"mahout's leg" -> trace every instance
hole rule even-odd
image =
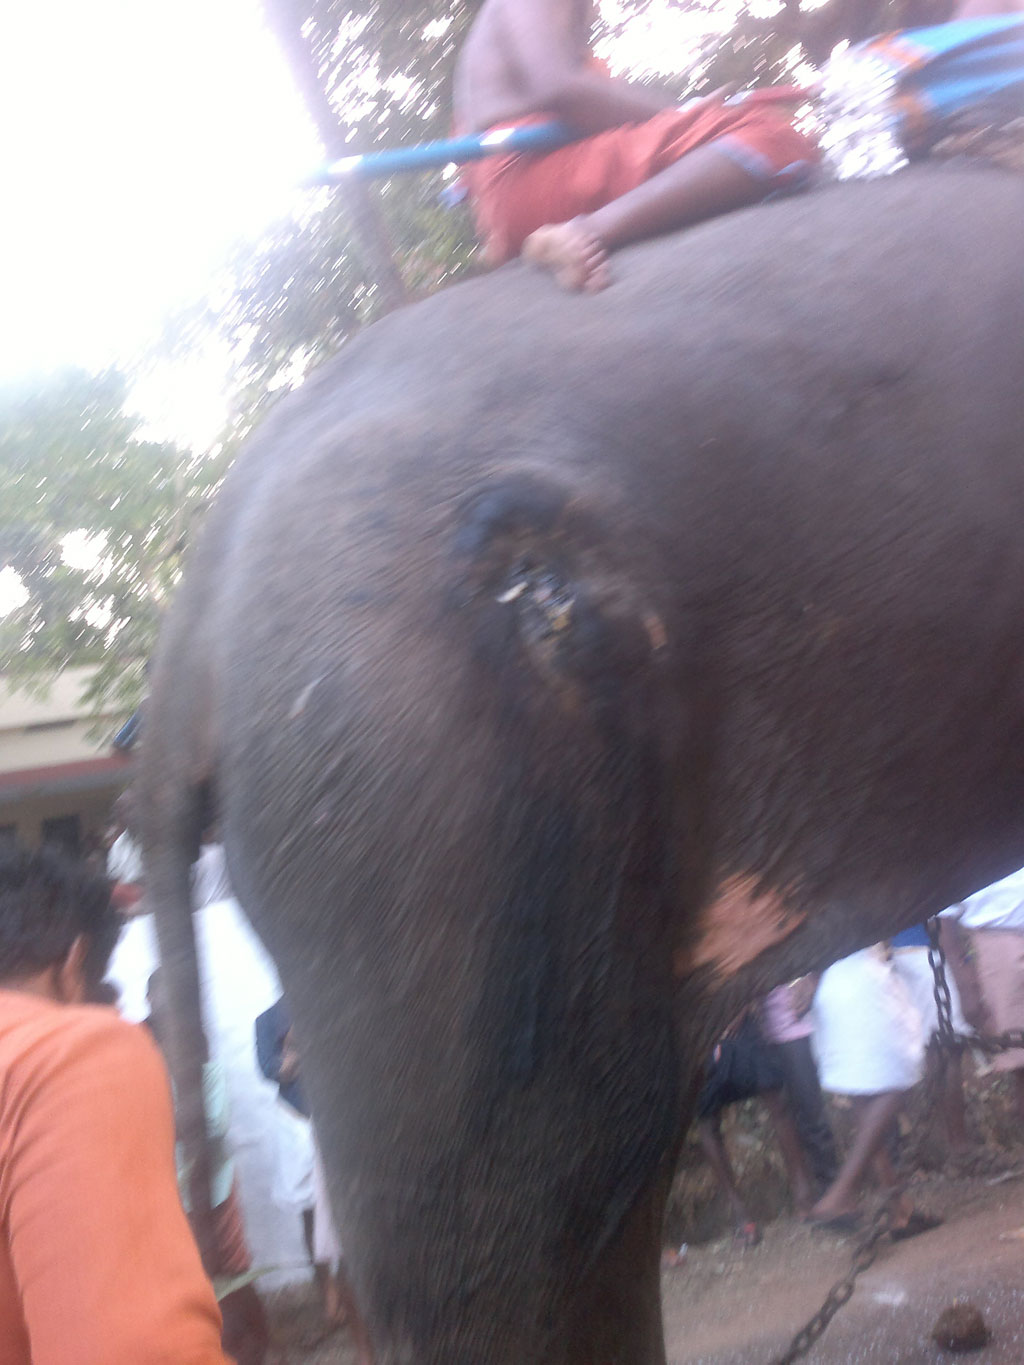
[[[713,143],[694,149],[647,181],[595,211],[560,224],[547,225],[536,230],[523,245],[523,257],[550,270],[565,289],[596,292],[611,282],[606,254],[626,245],[707,219],[762,200],[768,189],[764,178],[751,173]]]
[[[774,1044],[775,1055],[785,1075],[785,1092],[805,1157],[820,1194],[835,1180],[839,1165],[834,1136],[826,1109],[810,1038],[804,1037]]]
[[[946,1047],[934,1036],[929,1046],[926,1065],[934,1077],[934,1093],[938,1095],[943,1118],[949,1152],[955,1157],[964,1155],[970,1147],[966,1121],[966,1108],[963,1087],[963,1047]]]

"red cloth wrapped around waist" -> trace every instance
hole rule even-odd
[[[799,183],[819,160],[815,141],[794,127],[791,118],[778,101],[752,99],[733,105],[724,103],[663,111],[647,121],[607,130],[548,153],[497,156],[465,166],[462,174],[471,195],[477,228],[492,263],[502,263],[518,254],[526,237],[538,227],[592,212],[648,180],[696,148],[713,143],[755,175],[782,185]],[[547,121],[550,116],[541,114],[514,121],[518,127]]]

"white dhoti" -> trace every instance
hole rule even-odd
[[[275,1201],[284,1209],[291,1209],[298,1214],[314,1208],[315,1201],[314,1178],[314,1143],[311,1121],[281,1099],[277,1104],[278,1126],[277,1130],[278,1160],[274,1191]]]
[[[815,1028],[813,1038],[822,1087],[833,1094],[859,1095],[909,1089],[922,1078],[926,1030],[907,988],[878,945],[858,952],[830,966],[821,978],[813,1008]]]
[[[308,1258],[302,1235],[301,1211],[293,1206],[285,1208],[275,1197],[279,1160],[280,1105],[276,1086],[261,1076],[255,1054],[255,1019],[281,996],[281,985],[274,964],[236,901],[230,898],[206,905],[194,913],[201,981],[203,1015],[211,1059],[221,1063],[231,1109],[225,1146],[235,1162],[242,1213],[254,1267],[276,1267],[262,1282],[273,1286],[307,1276]],[[147,1016],[146,989],[150,975],[160,963],[152,914],[130,920],[113,956],[108,977],[122,993],[122,1014],[136,1022]]]

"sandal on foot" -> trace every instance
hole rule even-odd
[[[811,1228],[818,1231],[825,1231],[840,1235],[848,1235],[856,1232],[861,1229],[862,1219],[858,1213],[850,1212],[827,1217],[807,1216],[803,1221]]]

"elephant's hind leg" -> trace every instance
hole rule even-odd
[[[603,1253],[578,1300],[578,1310],[567,1365],[665,1365],[660,1286],[660,1258],[663,1215],[671,1177],[670,1169],[642,1198]]]

